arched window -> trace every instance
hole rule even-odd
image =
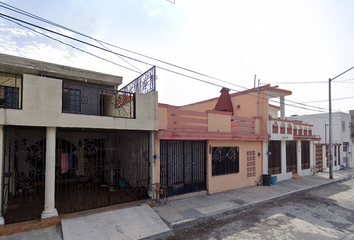
[[[313,129],[309,128],[308,133],[309,136],[312,136],[312,130]]]
[[[304,127],[304,136],[307,136],[308,132],[307,127]]]
[[[298,135],[301,136],[303,135],[302,129],[301,125],[298,130]]]
[[[278,123],[277,122],[273,122],[272,131],[272,133],[278,133]]]
[[[281,123],[280,128],[280,132],[281,134],[285,134],[285,124],[283,123]]]
[[[292,126],[289,122],[287,125],[287,134],[292,134]]]
[[[294,130],[294,136],[297,136],[298,135],[297,128],[294,124],[293,132]]]

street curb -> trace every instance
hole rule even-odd
[[[271,203],[282,200],[299,195],[303,194],[308,191],[316,189],[337,183],[343,182],[348,180],[354,178],[354,175],[350,175],[343,178],[333,180],[333,181],[318,185],[309,187],[304,189],[297,190],[290,192],[286,193],[282,195],[266,199],[258,202],[247,204],[228,210],[216,213],[210,214],[210,215],[195,219],[185,220],[179,221],[171,224],[167,223],[168,225],[173,231],[186,229],[187,228],[193,227],[199,224],[209,222],[216,219],[221,219],[228,218],[232,217],[238,213],[247,210],[251,210],[265,205]]]
[[[171,230],[164,232],[154,235],[142,238],[139,238],[139,240],[157,240],[166,238],[172,235],[173,234],[173,230],[171,228]]]

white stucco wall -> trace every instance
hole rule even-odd
[[[347,113],[340,112],[332,113],[332,143],[336,144],[337,143],[341,144],[340,151],[341,160],[341,164],[344,162],[343,157],[347,156],[347,166],[352,167],[354,166],[354,162],[353,155],[351,152],[352,147],[352,140],[350,137],[350,131],[351,115]],[[329,116],[327,112],[323,114],[318,114],[298,116],[287,117],[287,119],[292,120],[300,120],[306,123],[314,125],[312,129],[313,129],[313,135],[318,135],[321,137],[321,141],[318,143],[329,143],[329,127],[324,125],[329,123]],[[343,153],[343,143],[345,142],[349,143],[348,148],[348,153]],[[344,130],[342,127],[342,121],[344,121]]]
[[[0,109],[0,125],[7,125],[31,126],[54,127],[79,128],[114,129],[141,130],[147,130],[156,131],[158,128],[157,108],[158,104],[158,92],[153,92],[146,94],[136,94],[136,119],[119,118],[104,116],[97,116],[62,113],[62,80],[24,74],[23,79],[23,105],[22,109]]]
[[[332,139],[333,143],[351,142],[350,135],[350,127],[351,118],[350,114],[345,113],[341,112],[332,113],[332,127],[333,131],[332,134]],[[313,129],[313,135],[320,135],[321,139],[320,143],[325,143],[325,128],[327,131],[327,144],[329,141],[329,127],[324,125],[329,123],[329,117],[328,112],[324,114],[318,114],[298,116],[287,117],[286,119],[291,120],[300,120],[304,123],[310,124],[314,125]],[[342,121],[346,122],[345,123],[345,128],[343,132],[342,128]]]

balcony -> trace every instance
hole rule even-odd
[[[268,140],[268,135],[259,134],[259,118],[253,118],[234,116],[231,113],[227,112],[212,110],[202,111],[204,112],[196,111],[184,110],[174,106],[159,104],[159,130],[158,137],[161,139],[194,139],[207,140],[205,139],[224,140],[258,140],[256,141]]]
[[[93,84],[70,81],[64,81],[63,85],[62,104],[62,113],[68,113],[101,116],[105,116],[127,118],[135,118],[135,113],[134,109],[135,105],[135,94],[133,93],[125,92],[114,90],[114,88],[109,86],[100,86]]]
[[[269,130],[270,128],[270,140],[290,140],[288,141],[294,140],[309,139],[314,140],[319,138],[317,137],[312,135],[312,129],[313,125],[296,122],[288,120],[270,118],[269,125],[270,125]]]

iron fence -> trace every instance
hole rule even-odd
[[[121,87],[120,91],[132,93],[143,93],[145,94],[150,92],[155,91],[156,83],[156,70],[155,66],[154,66],[137,78],[122,88]]]

